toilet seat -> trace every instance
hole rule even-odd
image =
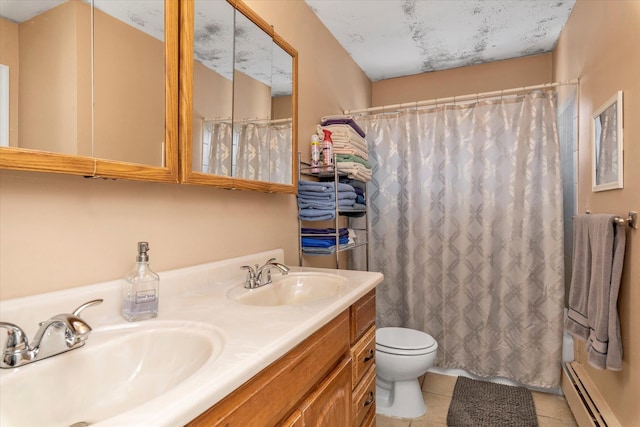
[[[376,349],[385,353],[401,355],[420,355],[430,353],[437,350],[437,344],[434,338],[427,333],[411,329],[398,327],[385,327],[376,330]]]

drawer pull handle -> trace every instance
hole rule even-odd
[[[363,404],[364,407],[371,405],[374,402],[375,398],[374,393],[373,391],[369,391],[369,397]]]
[[[368,355],[365,357],[364,357],[363,361],[366,362],[370,361],[370,360],[374,359],[375,355],[375,354],[373,349],[369,349]]]

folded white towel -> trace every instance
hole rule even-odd
[[[334,139],[332,138],[334,145],[337,144],[341,144],[344,146],[352,146],[357,147],[361,150],[366,152],[370,151],[368,149],[368,145],[357,140],[355,140],[338,136]]]
[[[372,171],[360,163],[354,162],[337,162],[338,171],[346,173],[349,178],[358,180],[363,182],[367,182],[371,180],[372,176]]]
[[[321,118],[321,122],[323,122],[331,120],[353,120],[353,116],[349,115],[326,115],[328,116],[324,116]]]
[[[366,140],[354,130],[351,126],[343,124],[335,124],[333,125],[322,126],[318,125],[318,129],[317,132],[319,135],[323,135],[323,128],[331,131],[332,140],[334,140],[334,136],[338,139],[351,140],[366,146]]]

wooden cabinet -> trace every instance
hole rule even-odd
[[[351,359],[344,359],[340,364],[330,375],[305,401],[302,406],[303,422],[303,427],[316,427],[347,426],[351,424],[351,405],[352,399],[351,376]]]
[[[265,369],[235,391],[186,425],[188,426],[234,426],[341,427],[345,426],[364,427],[375,425],[375,291],[372,291],[339,315],[288,353]],[[353,331],[362,329],[363,333],[354,335]]]

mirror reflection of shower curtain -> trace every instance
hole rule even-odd
[[[236,176],[240,178],[277,183],[291,183],[291,149],[292,127],[290,122],[272,125],[268,123],[249,123],[236,124],[236,129],[238,136],[236,164]]]
[[[209,125],[211,129],[210,136],[207,171],[212,174],[226,176],[231,176],[232,130],[232,126],[230,122],[214,122]]]
[[[269,168],[270,128],[269,124],[249,123],[236,124],[238,136],[236,164],[236,177],[246,179],[262,181],[269,181]]]
[[[596,164],[596,184],[602,184],[616,182],[618,179],[618,163],[617,159],[618,155],[617,132],[617,118],[616,103],[599,115],[596,121],[596,141],[598,145],[597,149]]]
[[[270,153],[271,153],[270,162],[270,167],[271,173],[270,178],[270,182],[275,183],[288,184],[292,184],[292,124],[289,120],[289,122],[272,125],[271,130]]]
[[[506,377],[530,386],[557,387],[560,381],[562,347],[564,287],[562,178],[560,168],[560,151],[556,123],[555,90],[469,104],[364,116],[356,119],[367,135],[373,178],[369,185],[370,238],[369,270],[383,272],[385,279],[377,288],[377,325],[410,327],[430,333],[439,344],[436,366],[443,368],[461,368],[484,377]]]

